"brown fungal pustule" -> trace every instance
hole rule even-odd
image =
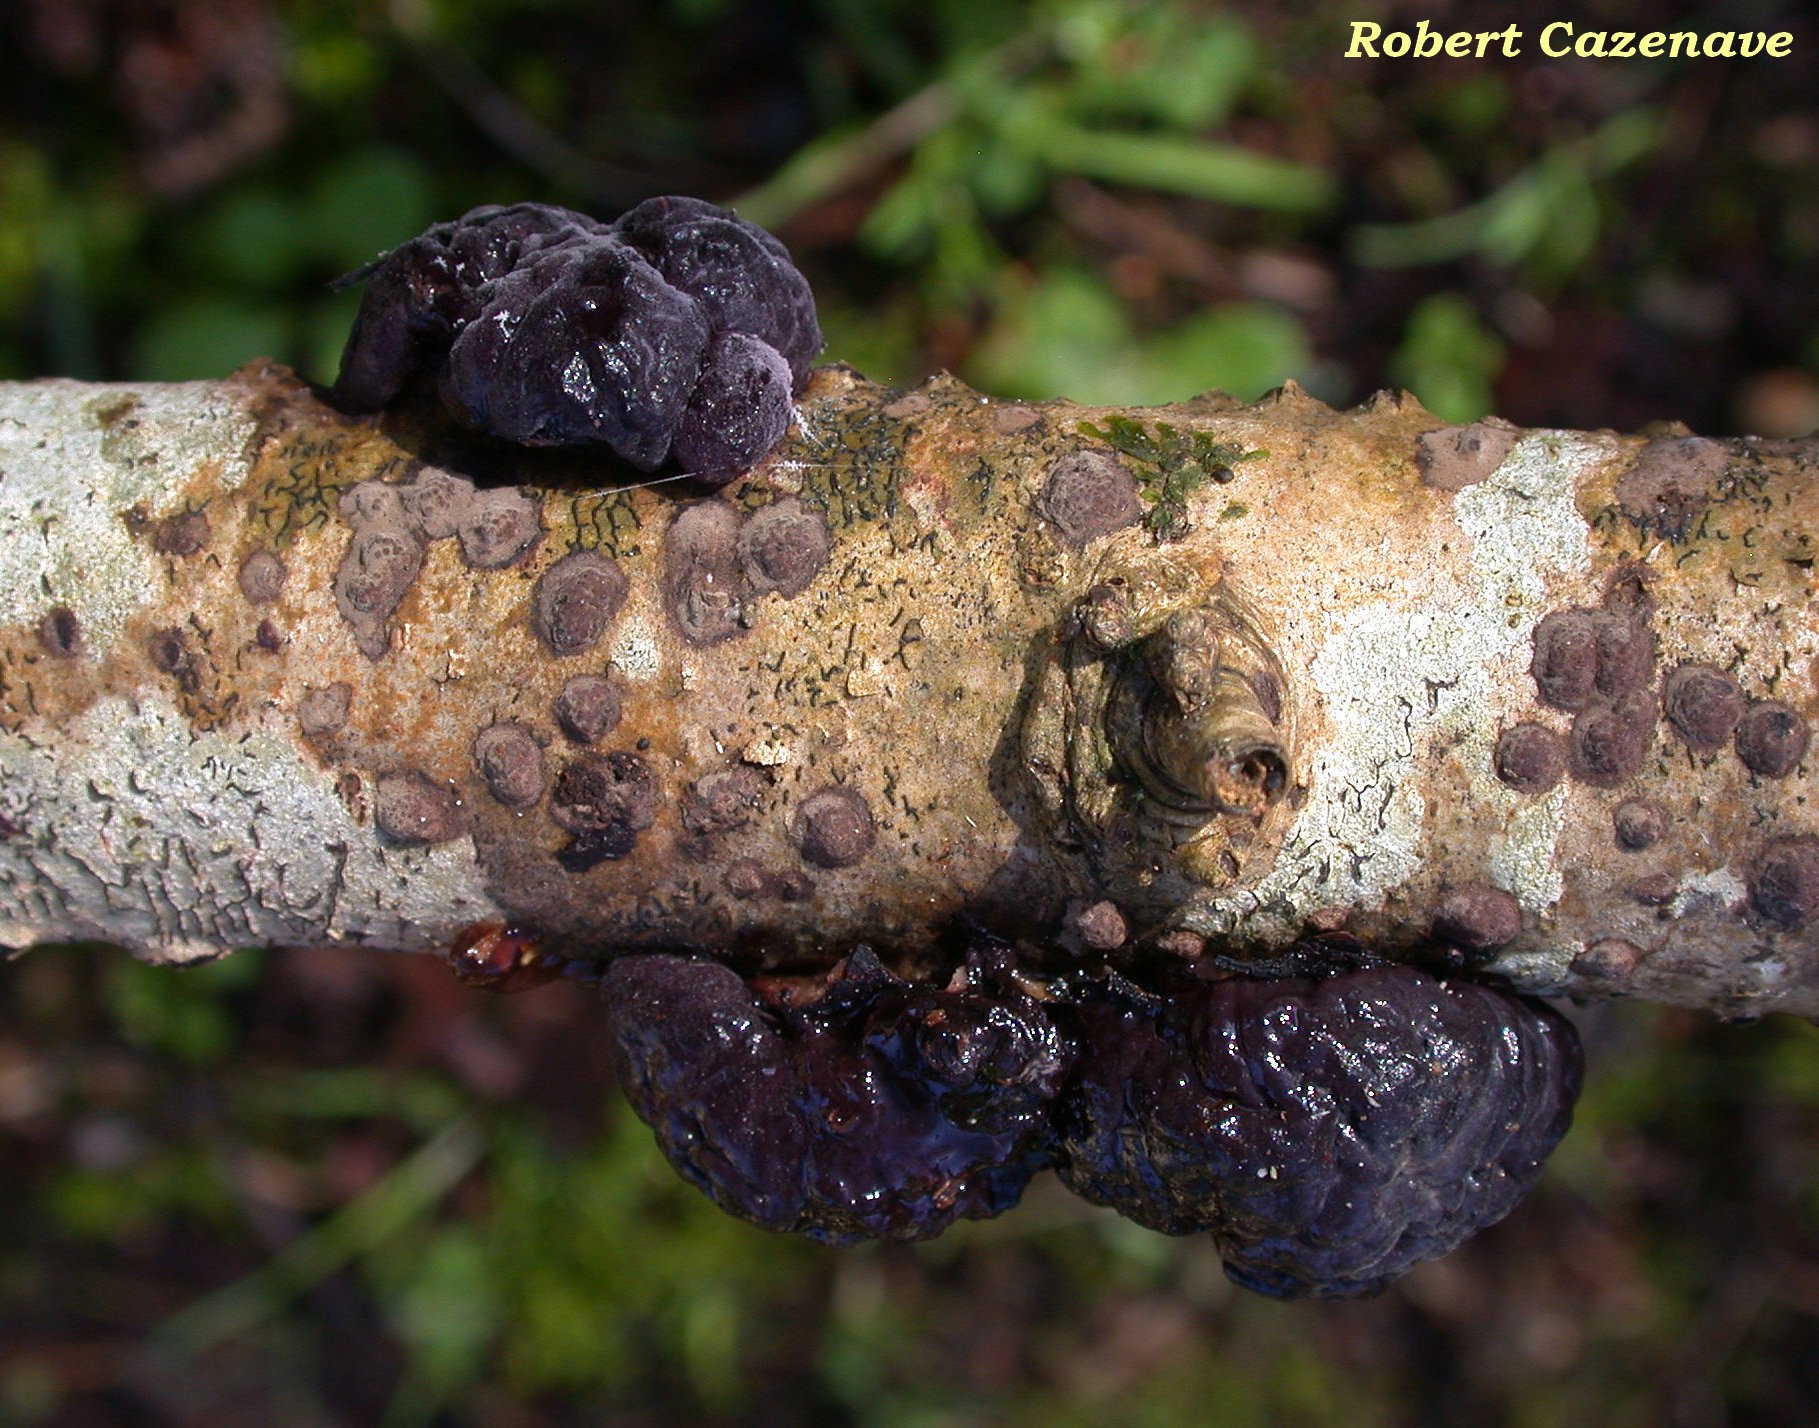
[[[1680,880],[1675,874],[1665,872],[1639,878],[1629,886],[1629,891],[1633,900],[1645,906],[1662,907],[1672,902],[1679,892]]]
[[[1613,827],[1616,845],[1627,851],[1642,851],[1654,846],[1666,833],[1669,820],[1667,810],[1659,803],[1649,799],[1631,798],[1619,803],[1613,812]]]
[[[622,607],[628,588],[628,579],[613,561],[596,551],[576,551],[559,560],[537,580],[532,599],[532,624],[541,641],[558,657],[584,653],[598,642]]]
[[[452,788],[434,781],[416,770],[383,774],[377,781],[374,798],[374,819],[379,831],[396,843],[415,845],[437,844],[453,840],[463,832],[460,800]]]
[[[1486,884],[1467,884],[1446,889],[1442,894],[1433,924],[1434,935],[1472,958],[1485,957],[1513,941],[1521,934],[1523,924],[1520,906],[1508,891]]]
[[[1703,754],[1715,753],[1733,735],[1744,713],[1746,701],[1735,680],[1712,665],[1689,663],[1680,665],[1669,675],[1664,689],[1663,704],[1667,719],[1692,751]]]
[[[404,488],[378,479],[369,479],[343,489],[337,504],[338,515],[350,526],[358,527],[369,524],[414,525],[404,503],[402,493]]]
[[[1781,701],[1752,701],[1736,727],[1735,745],[1739,758],[1752,773],[1765,778],[1783,778],[1795,771],[1807,752],[1811,735],[1807,723],[1791,705]]]
[[[567,680],[554,703],[555,718],[565,734],[574,742],[583,745],[593,744],[617,727],[622,716],[622,700],[617,686],[606,675],[580,674]]]
[[[82,627],[78,616],[68,606],[58,605],[47,612],[40,621],[37,632],[40,645],[48,654],[58,658],[75,658],[82,650]]]
[[[335,578],[335,597],[338,609],[362,652],[374,660],[381,658],[390,646],[390,632],[386,622],[399,606],[422,568],[423,546],[414,532],[402,523],[383,522],[356,527]]]
[[[473,569],[498,569],[513,565],[528,556],[535,548],[542,534],[540,502],[516,487],[476,492],[466,505],[456,531],[463,559]]]
[[[659,793],[658,779],[646,760],[635,753],[622,751],[604,755],[583,755],[571,761],[557,777],[550,793],[550,812],[557,824],[577,837],[568,865],[577,872],[602,860],[622,858],[631,852],[638,833],[653,825]]]
[[[769,882],[769,877],[764,867],[754,860],[746,858],[732,860],[726,867],[722,875],[722,886],[729,895],[740,900],[748,900],[765,896]]]
[[[1643,951],[1633,943],[1622,938],[1604,938],[1592,942],[1574,956],[1570,970],[1575,976],[1599,981],[1619,981],[1628,977],[1643,958]]]
[[[665,603],[678,630],[689,643],[711,646],[742,633],[744,583],[738,553],[741,517],[736,509],[720,499],[693,503],[677,512],[665,537]]]
[[[1758,913],[1781,928],[1791,930],[1804,925],[1819,911],[1819,839],[1811,835],[1794,835],[1770,840],[1755,859],[1748,882],[1751,903]]]
[[[286,642],[286,638],[273,621],[268,618],[260,621],[255,631],[254,642],[261,651],[273,654],[280,652]]]
[[[759,594],[775,592],[789,599],[804,591],[829,559],[830,537],[824,514],[795,497],[784,497],[750,514],[738,534],[738,558],[752,591]]]
[[[337,682],[322,688],[309,690],[299,702],[297,714],[300,729],[305,736],[313,739],[331,736],[340,732],[346,725],[349,717],[353,691],[347,682]]]
[[[1071,452],[1057,460],[1035,502],[1036,513],[1051,524],[1066,543],[1078,547],[1137,523],[1144,515],[1136,479],[1115,457],[1103,451],[1089,449]]]
[[[1599,705],[1583,711],[1574,720],[1569,743],[1569,770],[1575,779],[1596,787],[1616,787],[1640,772],[1651,746],[1656,716],[1654,698],[1645,690],[1624,696],[1613,705]]]
[[[1444,428],[1422,434],[1417,443],[1417,464],[1423,483],[1438,490],[1456,492],[1484,480],[1497,469],[1514,445],[1517,429],[1501,422],[1479,422],[1463,427]]]
[[[1633,465],[1617,482],[1616,493],[1621,513],[1645,532],[1675,542],[1683,541],[1692,531],[1698,517],[1709,507],[1728,464],[1728,456],[1722,443],[1697,437],[1677,437],[1654,440],[1644,447]]]
[[[439,540],[454,535],[475,495],[474,482],[434,467],[425,467],[411,480],[398,488],[398,498],[405,513],[427,540]]]
[[[1533,723],[1521,723],[1506,730],[1499,736],[1492,754],[1493,767],[1499,779],[1518,792],[1534,795],[1546,792],[1557,784],[1565,771],[1566,751],[1561,738],[1547,727]]]
[[[875,839],[875,828],[871,812],[865,799],[855,791],[842,785],[833,785],[819,791],[803,802],[797,810],[791,826],[791,836],[805,860],[817,866],[830,869],[846,867],[858,862],[872,849]]]
[[[244,598],[251,604],[265,604],[276,600],[281,592],[288,572],[284,562],[271,550],[260,548],[249,553],[242,562],[238,574],[238,584]]]
[[[161,519],[154,528],[152,539],[153,549],[162,554],[180,557],[194,556],[207,546],[211,532],[207,517],[200,511],[175,514]]]
[[[1152,948],[1156,953],[1183,961],[1196,961],[1204,955],[1207,941],[1204,936],[1184,928],[1174,928],[1160,933],[1153,939]]]
[[[1592,703],[1597,690],[1598,668],[1598,630],[1590,611],[1568,610],[1548,615],[1534,627],[1531,672],[1543,703],[1568,712],[1578,712]]]
[[[1129,928],[1124,915],[1114,902],[1102,899],[1089,905],[1076,905],[1068,915],[1069,928],[1083,948],[1092,951],[1106,952],[1116,950],[1128,940]]]
[[[147,654],[154,667],[163,673],[180,676],[188,670],[191,664],[192,654],[188,638],[179,627],[164,627],[153,631],[147,639]]]
[[[689,786],[681,801],[680,815],[683,826],[690,833],[709,836],[730,832],[746,826],[762,802],[766,784],[763,776],[753,769],[741,767],[711,772]]]
[[[530,729],[520,723],[506,722],[488,726],[476,735],[472,748],[474,761],[494,800],[508,808],[522,809],[534,806],[542,797],[546,781],[545,761],[542,746]]]
[[[1599,694],[1614,699],[1647,687],[1653,679],[1656,660],[1656,637],[1643,620],[1605,611],[1592,614],[1597,656],[1595,683]]]

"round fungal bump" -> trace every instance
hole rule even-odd
[[[566,681],[554,704],[555,718],[565,734],[575,743],[589,746],[618,727],[622,715],[622,702],[618,688],[609,677],[595,674],[580,674]]]
[[[1663,704],[1667,719],[1692,751],[1704,754],[1716,752],[1733,735],[1745,711],[1746,701],[1735,681],[1721,670],[1708,664],[1689,663],[1678,666],[1669,676],[1664,689]]]
[[[738,510],[723,500],[707,500],[688,505],[676,513],[665,538],[665,602],[678,630],[690,644],[713,645],[742,633],[744,579],[737,553],[741,522]]]
[[[1543,703],[1573,713],[1586,708],[1596,695],[1598,671],[1598,627],[1589,611],[1570,610],[1547,615],[1534,629],[1531,672]]]
[[[518,563],[534,550],[542,534],[540,504],[526,492],[511,487],[476,492],[466,504],[455,530],[464,562],[475,569],[499,569]]]
[[[433,467],[425,467],[414,478],[399,488],[398,496],[404,512],[429,541],[439,540],[454,535],[475,493],[473,481]]]
[[[1811,733],[1806,722],[1792,706],[1782,701],[1754,701],[1749,705],[1737,726],[1735,744],[1739,758],[1752,773],[1765,778],[1783,778],[1794,772],[1807,752]]]
[[[1569,769],[1575,779],[1596,787],[1616,787],[1640,772],[1647,758],[1657,717],[1653,699],[1645,690],[1624,697],[1614,705],[1599,705],[1585,710],[1575,718],[1569,742]]]
[[[1566,768],[1566,750],[1560,737],[1550,729],[1536,723],[1521,723],[1506,730],[1499,736],[1493,751],[1493,767],[1499,779],[1518,792],[1533,795],[1546,792],[1557,785]]]
[[[1078,450],[1057,460],[1035,502],[1036,513],[1049,522],[1068,544],[1078,547],[1139,522],[1144,512],[1135,478],[1114,456],[1099,450]]]
[[[180,628],[172,626],[154,630],[147,638],[147,654],[153,666],[161,672],[173,675],[181,675],[189,669],[192,655],[188,638]]]
[[[1669,822],[1667,810],[1659,803],[1651,799],[1631,798],[1619,803],[1613,812],[1613,826],[1616,844],[1627,852],[1643,851],[1657,844],[1666,834]]]
[[[1642,950],[1633,943],[1622,938],[1603,938],[1589,944],[1573,958],[1570,969],[1574,975],[1596,981],[1621,981],[1628,977],[1644,957]]]
[[[153,549],[162,554],[179,557],[193,556],[206,548],[211,534],[210,523],[201,511],[176,514],[163,518],[156,524],[152,539]]]
[[[59,605],[48,611],[40,621],[37,632],[40,645],[50,655],[63,659],[74,658],[81,652],[83,639],[81,622],[75,612],[67,606]]]
[[[353,691],[347,682],[336,682],[322,688],[309,690],[299,702],[297,713],[299,728],[305,736],[312,739],[329,737],[340,732],[347,724],[350,713]]]
[[[542,746],[530,729],[520,723],[509,722],[491,725],[477,733],[472,748],[474,761],[494,800],[507,808],[522,809],[532,807],[541,799],[546,783],[545,761]]]
[[[550,795],[551,816],[565,830],[585,837],[624,841],[624,851],[629,851],[636,834],[653,824],[659,793],[657,777],[646,760],[635,753],[622,751],[604,755],[583,755],[569,762],[558,775]]]
[[[1596,687],[1600,695],[1613,699],[1642,689],[1652,682],[1656,663],[1656,638],[1647,625],[1640,620],[1608,612],[1598,612],[1591,615],[1597,652]]]
[[[238,572],[238,584],[244,598],[251,604],[265,604],[276,600],[281,592],[287,575],[286,565],[273,551],[262,548],[250,552],[243,561]]]
[[[1752,904],[1761,915],[1784,930],[1791,930],[1802,926],[1819,913],[1819,839],[1808,834],[1773,839],[1765,845],[1755,861],[1749,880],[1749,891]]]
[[[387,773],[378,779],[374,799],[374,820],[380,831],[395,842],[410,845],[431,845],[450,841],[463,833],[459,802],[454,790],[415,771]]]
[[[737,544],[739,560],[749,584],[754,593],[776,593],[790,599],[806,589],[826,563],[830,550],[830,535],[824,514],[795,497],[784,497],[752,513],[739,531]]]
[[[1482,481],[1493,473],[1512,449],[1517,433],[1514,427],[1499,422],[1480,422],[1462,427],[1444,428],[1422,434],[1417,443],[1417,464],[1423,483],[1437,490],[1456,492]]]
[[[791,826],[791,835],[805,860],[819,867],[833,869],[850,866],[860,861],[872,849],[875,839],[875,827],[869,807],[864,798],[850,788],[835,784],[810,796],[798,809]]]
[[[538,579],[533,594],[532,623],[539,638],[557,656],[571,656],[585,652],[598,642],[622,607],[628,588],[628,579],[613,561],[595,551],[576,551],[560,559]]]
[[[1086,906],[1077,907],[1069,916],[1069,928],[1084,949],[1107,953],[1123,946],[1129,936],[1129,926],[1121,910],[1111,900],[1101,900]]]
[[[1520,906],[1508,891],[1485,884],[1470,884],[1450,888],[1443,892],[1434,921],[1435,935],[1470,955],[1484,957],[1514,941],[1522,933],[1523,921]]]
[[[1709,507],[1728,466],[1728,455],[1723,444],[1696,436],[1656,439],[1643,447],[1634,464],[1617,482],[1616,494],[1621,511],[1642,530],[1669,541],[1683,541],[1691,534],[1699,516]]]

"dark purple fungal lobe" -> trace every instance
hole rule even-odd
[[[1520,906],[1509,892],[1489,885],[1471,884],[1450,888],[1443,892],[1434,922],[1434,935],[1463,951],[1471,960],[1484,959],[1521,935],[1523,921]]]
[[[566,681],[555,702],[554,713],[559,726],[573,742],[589,746],[618,727],[622,714],[622,702],[618,688],[609,677],[583,673]]]
[[[607,630],[623,604],[630,582],[613,561],[595,551],[576,551],[558,561],[538,579],[533,594],[532,624],[541,641],[557,656],[577,655],[593,647]]]
[[[1783,778],[1794,772],[1807,752],[1811,733],[1806,722],[1792,706],[1780,701],[1756,701],[1749,704],[1736,729],[1736,747],[1739,758],[1752,773],[1765,778]]]
[[[755,594],[776,593],[790,599],[806,590],[827,561],[832,543],[824,514],[794,497],[784,497],[751,513],[738,533],[738,556],[748,584]]]
[[[1755,861],[1749,880],[1750,901],[1761,915],[1785,930],[1793,930],[1806,924],[1819,910],[1819,839],[1808,834],[1775,838],[1766,844]]]
[[[1596,787],[1616,787],[1640,772],[1648,756],[1656,720],[1655,700],[1647,690],[1625,696],[1613,705],[1597,705],[1579,714],[1573,724],[1569,746],[1569,769],[1575,779]]]
[[[797,810],[791,826],[791,835],[805,860],[819,867],[831,869],[846,867],[858,862],[871,851],[875,840],[875,827],[869,807],[864,798],[851,788],[835,785],[821,790],[804,801]]]
[[[377,781],[374,804],[375,822],[380,831],[395,842],[412,845],[440,844],[460,836],[463,831],[459,799],[453,790],[414,770],[383,775]]]
[[[1418,1263],[1441,1255],[1512,1210],[1569,1124],[1582,1073],[1579,1043],[1570,1024],[1542,1005],[1475,984],[1439,981],[1406,966],[1390,966],[1309,979],[1210,982],[1171,999],[1110,1000],[1076,1009],[1084,1051],[1064,1106],[1059,1173],[1074,1191],[1165,1234],[1212,1233],[1234,1282],[1274,1297],[1348,1297],[1378,1292]]]
[[[693,645],[714,645],[744,632],[742,619],[745,588],[737,550],[740,527],[739,511],[722,500],[708,500],[686,506],[676,514],[666,534],[664,552],[664,600],[679,631]]]
[[[1621,512],[1646,533],[1675,542],[1684,541],[1714,499],[1730,460],[1723,444],[1701,437],[1655,439],[1645,446],[1630,469],[1617,481],[1616,494]]]
[[[698,380],[675,429],[672,455],[683,470],[711,485],[722,485],[749,470],[783,438],[789,427],[793,411],[790,370],[780,354],[765,342],[742,332],[722,331],[710,342]]]
[[[888,975],[862,948],[817,1004],[783,1013],[762,1006],[736,974],[719,964],[666,956],[623,957],[610,966],[603,983],[619,1076],[634,1110],[651,1126],[673,1167],[730,1213],[767,1229],[800,1233],[827,1243],[928,1238],[960,1218],[988,1217],[1010,1208],[1047,1155],[1047,1106],[1060,1089],[1072,1050],[1044,1008],[1005,978],[970,976],[961,989],[916,989]]]
[[[466,505],[456,530],[463,559],[473,569],[499,569],[519,562],[534,550],[542,534],[540,503],[526,492],[511,487],[477,492]]]
[[[1745,711],[1746,701],[1735,681],[1715,666],[1700,664],[1681,664],[1669,675],[1664,688],[1663,705],[1668,721],[1694,753],[1713,754],[1730,739]]]
[[[398,488],[398,498],[404,513],[426,540],[435,541],[455,535],[475,495],[474,482],[433,467],[425,467],[409,482]]]
[[[1481,422],[1462,427],[1444,428],[1422,434],[1417,443],[1417,463],[1423,483],[1436,489],[1455,493],[1484,480],[1494,472],[1513,447],[1517,433],[1515,428],[1504,423]]]
[[[243,561],[238,572],[238,584],[244,598],[251,604],[265,604],[276,600],[282,590],[287,574],[284,562],[272,551],[263,548],[252,551]]]
[[[569,871],[585,871],[601,861],[620,859],[632,853],[639,833],[653,825],[659,794],[657,777],[647,762],[635,752],[617,752],[605,755],[583,755],[570,762],[558,775],[550,793],[550,814],[558,825],[575,836],[563,860]]]
[[[1099,450],[1079,450],[1063,456],[1055,464],[1035,502],[1036,513],[1052,525],[1066,543],[1078,547],[1137,523],[1144,513],[1135,478],[1114,456]]]
[[[1566,751],[1560,736],[1540,724],[1522,723],[1506,730],[1499,736],[1492,754],[1493,767],[1499,779],[1518,792],[1534,795],[1546,792],[1556,786],[1565,771]]]
[[[1531,669],[1542,702],[1570,713],[1585,709],[1596,697],[1598,673],[1598,627],[1589,611],[1570,610],[1553,613],[1541,620],[1534,630]]]
[[[155,526],[152,540],[153,548],[162,554],[180,557],[194,556],[207,547],[211,532],[208,520],[201,511],[174,514],[161,519]]]
[[[1626,851],[1642,851],[1654,846],[1667,832],[1669,821],[1667,810],[1659,803],[1649,799],[1633,798],[1622,801],[1613,812],[1613,826],[1616,844]]]
[[[1591,943],[1573,958],[1570,969],[1574,975],[1597,981],[1619,981],[1628,977],[1642,960],[1645,954],[1634,943],[1618,938],[1604,938]]]
[[[792,386],[799,389],[823,344],[812,293],[781,243],[766,231],[708,203],[684,198],[654,198],[626,211],[613,226],[618,236],[654,261],[668,282],[701,302],[715,330],[749,334],[777,351],[790,371]]]
[[[476,735],[472,748],[474,760],[493,798],[507,808],[522,809],[532,807],[541,799],[546,783],[545,761],[542,746],[530,729],[521,724],[508,722],[488,726]]]
[[[325,687],[308,691],[299,702],[297,713],[300,731],[308,738],[324,738],[339,733],[347,724],[350,712],[353,690],[347,682],[336,682]]]
[[[82,626],[78,616],[68,606],[58,605],[48,611],[38,625],[38,637],[41,647],[49,654],[58,658],[73,658],[80,654],[83,646]]]

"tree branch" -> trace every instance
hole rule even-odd
[[[1384,955],[1460,957],[1538,993],[1638,995],[1726,1012],[1819,1011],[1819,831],[1805,731],[1819,709],[1816,445],[1444,426],[1406,397],[1336,413],[1290,387],[1248,408],[1214,398],[1143,413],[991,401],[944,377],[906,396],[829,368],[802,398],[793,436],[744,481],[703,500],[672,486],[625,488],[599,458],[507,450],[449,433],[427,408],[353,420],[334,412],[281,368],[250,368],[219,384],[113,387],[48,382],[0,387],[0,938],[9,944],[101,937],[157,961],[342,939],[409,951],[439,948],[474,921],[513,921],[584,957],[643,947],[701,948],[771,969],[823,967],[863,940],[905,965],[935,966],[962,919],[1024,941],[1044,966],[1281,949],[1309,930],[1344,930]]]

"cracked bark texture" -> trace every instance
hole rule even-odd
[[[512,450],[449,432],[421,409],[350,419],[283,370],[257,364],[220,383],[98,387],[58,381],[0,386],[0,944],[103,938],[158,962],[338,940],[404,950],[442,949],[469,923],[506,920],[585,957],[655,947],[708,949],[749,970],[814,970],[866,941],[905,968],[934,967],[961,919],[1018,940],[1044,969],[1280,948],[1309,932],[1347,931],[1384,956],[1449,954],[1537,994],[1642,996],[1731,1014],[1819,1012],[1819,824],[1807,730],[1819,711],[1818,444],[1446,426],[1406,396],[1335,412],[1291,387],[1246,407],[1215,397],[1140,413],[991,400],[944,376],[905,394],[834,367],[815,374],[788,439],[749,475],[711,497],[672,485],[625,489],[600,458]],[[1209,442],[1182,483],[1113,433],[1117,419]]]

